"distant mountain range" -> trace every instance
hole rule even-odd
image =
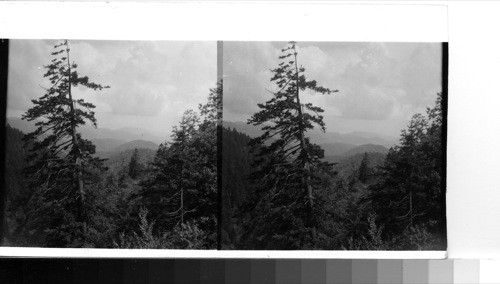
[[[146,149],[155,151],[157,150],[159,145],[151,141],[141,140],[135,140],[133,141],[127,142],[120,144],[119,145],[108,150],[98,150],[96,151],[96,155],[102,158],[107,158],[112,156],[118,153],[136,149]],[[97,146],[96,147],[96,149],[100,149]],[[117,141],[111,141],[114,143]],[[110,143],[109,145],[105,145],[107,146],[111,145]],[[101,149],[104,148],[103,146]]]
[[[159,145],[151,141],[141,140],[136,140],[128,142],[127,142],[118,146],[109,151],[112,152],[119,152],[131,149],[139,148],[156,150],[157,149]]]
[[[376,153],[387,154],[389,150],[389,149],[381,145],[368,144],[364,144],[353,148],[341,154],[341,155],[345,156],[349,156],[366,153],[367,152],[372,153]]]
[[[379,155],[383,157],[388,153],[388,148],[384,147],[386,146],[371,144],[366,144],[358,146],[351,145],[354,147],[348,149],[346,146],[342,145],[342,147],[335,147],[335,145],[329,144],[321,144],[321,146],[325,151],[325,155],[324,160],[331,162],[339,162],[345,160],[346,158],[364,154],[364,153],[368,153],[371,155],[375,155],[375,154]],[[327,145],[326,147],[323,145]]]
[[[338,143],[326,143],[318,145],[325,151],[325,156],[336,155],[340,155],[358,146],[355,146],[357,145],[346,143],[342,143],[336,142]]]
[[[329,157],[329,159],[336,159],[342,156],[349,156],[367,152],[386,154],[389,148],[397,143],[397,139],[393,137],[367,132],[353,132],[344,134],[332,132],[323,133],[319,131],[310,131],[307,134],[313,142],[320,145],[325,152],[325,157]],[[117,153],[129,150],[138,149],[145,149],[156,150],[160,143],[166,141],[156,134],[143,129],[127,127],[114,130],[103,128],[99,128],[95,129],[89,126],[82,126],[81,130],[83,137],[92,141],[96,146],[97,155],[104,158],[109,157]],[[243,122],[230,122],[224,121],[223,124],[226,128],[234,129],[251,137],[255,137],[262,134],[260,127],[249,125]],[[7,123],[25,133],[32,132],[35,128],[34,123],[17,118],[7,118]]]
[[[328,132],[324,133],[320,131],[311,131],[306,133],[313,143],[318,144],[324,151],[325,161],[334,162],[344,161],[350,157],[356,156],[361,154],[368,153],[377,157],[384,157],[388,152],[389,148],[397,144],[397,138],[389,136],[368,132],[360,132],[360,131],[342,134],[344,133]],[[224,121],[223,124],[224,128],[234,129],[239,132],[246,134],[251,137],[256,137],[262,134],[264,132],[258,127],[241,122],[232,122]]]
[[[149,130],[129,127],[120,128],[115,130],[111,129],[98,127],[97,129],[89,125],[85,125],[79,128],[83,137],[93,141],[97,139],[104,139],[108,142],[112,143],[110,139],[118,141],[118,140],[126,142],[137,140],[142,140],[151,141],[157,144],[159,144],[165,141],[167,137],[161,137],[163,135]],[[24,120],[17,118],[9,117],[7,119],[7,123],[25,133],[32,132],[35,128],[34,122]]]
[[[385,147],[392,147],[398,143],[398,138],[380,134],[368,132],[363,132],[359,131],[347,133],[328,132],[324,133],[317,130],[307,132],[307,135],[313,143],[320,144],[335,144],[335,148],[339,148],[331,151],[343,151],[340,149],[346,149],[350,147],[349,145],[358,146],[368,144],[381,145]],[[244,122],[232,122],[224,121],[223,126],[231,129],[235,129],[239,132],[247,134],[251,137],[255,137],[260,135],[263,133],[260,127],[249,125]]]
[[[140,149],[147,149],[156,150],[159,144],[165,141],[158,133],[154,133],[143,129],[128,127],[122,128],[115,130],[104,128],[96,128],[86,125],[80,128],[83,137],[92,141],[96,147],[96,152],[99,157],[108,157],[120,152],[137,148]],[[12,118],[7,118],[7,123],[12,127],[22,131],[24,133],[29,133],[35,129],[34,123],[17,118]]]
[[[89,125],[83,125],[80,129],[82,136],[91,141],[96,145],[96,151],[110,151],[119,146],[128,142],[137,141],[131,144],[142,145],[150,149],[157,148],[159,143],[163,143],[166,139],[166,137],[160,137],[163,135],[148,130],[130,127],[126,127],[114,130],[106,128],[94,128]],[[11,118],[7,118],[7,123],[13,127],[20,130],[24,133],[28,133],[34,130],[35,128],[34,122],[31,122],[17,118],[9,117]],[[127,149],[130,146],[123,146]],[[143,143],[145,142],[151,142],[149,143]]]
[[[357,146],[352,144],[342,143],[327,143],[323,144],[320,144],[321,148],[325,150],[325,156],[350,156],[367,152],[375,153],[388,154],[388,148],[384,146],[380,145],[372,144],[365,144]]]
[[[118,147],[123,144],[127,143],[129,143],[123,140],[111,138],[99,138],[97,139],[93,139],[91,140],[94,144],[96,147],[96,151],[110,151]]]
[[[119,152],[106,152],[108,156],[100,157],[108,159],[104,163],[110,172],[116,175],[118,175],[120,171],[127,167],[135,150],[136,149],[129,149]],[[138,148],[138,160],[144,167],[154,160],[154,158],[156,151],[152,149],[142,148]]]

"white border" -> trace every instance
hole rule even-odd
[[[0,38],[23,39],[55,39],[59,38],[80,39],[184,40],[233,40],[284,41],[292,40],[305,41],[338,41],[421,42],[448,42],[447,5],[395,5],[392,1],[389,5],[309,2],[305,4],[295,3],[251,3],[247,2],[229,3],[144,3],[24,2],[0,2]],[[113,257],[136,258],[338,258],[356,259],[361,258],[386,259],[403,259],[407,258],[428,259],[444,259],[447,253],[443,251],[224,251],[168,250],[90,249],[59,249],[2,247],[0,251],[0,256],[28,257],[65,257],[104,258]],[[57,17],[48,17],[54,11],[58,11]],[[286,28],[281,28],[284,21],[288,22]]]
[[[0,37],[11,38],[56,39],[60,38],[81,39],[124,39],[147,40],[239,40],[284,41],[294,40],[307,41],[350,41],[409,42],[448,42],[447,5],[395,5],[393,1],[388,5],[366,4],[336,4],[311,1],[306,4],[277,2],[263,3],[240,2],[236,3],[229,2],[187,3],[140,3],[30,2],[0,2]],[[48,17],[54,11],[58,11],[57,17]],[[283,28],[283,22],[287,22],[287,27]]]

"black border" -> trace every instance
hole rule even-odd
[[[0,132],[0,148],[1,149],[0,154],[0,193],[0,245],[3,245],[6,225],[5,212],[6,208],[5,204],[7,196],[7,192],[4,188],[5,180],[5,154],[5,150],[6,114],[7,104],[8,74],[9,50],[9,39],[0,39],[0,125],[2,126]]]
[[[441,232],[445,237],[445,243],[446,249],[448,246],[447,213],[446,197],[447,193],[447,151],[448,107],[448,88],[449,66],[449,42],[443,42],[442,45],[442,114],[443,118],[442,125],[441,141],[442,145],[442,181],[440,199],[442,205],[440,209],[440,215],[444,218],[442,227],[441,228]]]

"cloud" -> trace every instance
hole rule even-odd
[[[26,40],[20,41],[10,41],[9,56],[8,90],[7,107],[7,115],[9,115],[9,111],[26,111],[26,105],[30,104],[32,99],[43,95],[44,91],[40,86],[40,82],[32,78],[42,78],[45,71],[43,65],[48,63],[51,46],[42,41],[30,41]]]
[[[230,120],[245,120],[258,110],[257,103],[263,103],[272,97],[271,92],[276,90],[275,84],[269,80],[272,76],[271,69],[276,68],[279,63],[278,57],[282,48],[287,46],[287,42],[224,42],[223,70],[224,74],[224,118]],[[320,85],[333,89],[337,88],[335,77],[341,74],[350,57],[346,54],[344,47],[336,58],[314,45],[305,45],[304,47],[298,46],[299,52],[299,59],[301,66],[305,67],[308,76],[317,80]],[[323,96],[312,96],[304,98],[304,102],[311,102],[324,106],[328,100]]]
[[[278,62],[277,58],[279,51],[269,42],[224,42],[223,68],[224,80],[223,88],[224,116],[225,119],[235,117],[239,115],[248,116],[257,110],[257,104],[264,102],[270,98],[270,94],[265,90],[270,84],[271,73],[270,69],[275,68]]]
[[[77,62],[80,75],[88,76],[94,82],[111,87],[98,92],[81,87],[74,90],[75,98],[82,98],[97,105],[96,114],[100,125],[112,128],[123,127],[125,122],[132,126],[152,128],[162,131],[177,123],[178,117],[188,108],[196,109],[198,104],[206,101],[209,91],[216,83],[216,42],[140,41],[70,41],[71,51],[71,60]],[[30,100],[40,97],[44,91],[37,85],[48,86],[48,82],[43,77],[44,70],[42,66],[50,62],[52,47],[57,41],[27,40],[12,40],[9,73],[8,108],[9,113],[25,112],[31,105]]]
[[[421,43],[417,45],[407,60],[403,63],[402,76],[404,79],[402,83],[402,88],[408,90],[408,94],[403,102],[406,104],[413,105],[421,107],[428,106],[433,104],[437,93],[442,91],[442,77],[440,76],[442,73],[442,51],[439,45],[433,44],[435,45]]]
[[[105,81],[112,81],[111,88],[97,99],[112,106],[112,114],[121,115],[156,116],[167,106],[173,105],[178,100],[188,103],[191,108],[200,102],[200,96],[207,96],[209,88],[215,85],[215,45],[205,44],[198,45],[182,42],[150,42],[126,42],[125,48],[120,49],[122,56],[116,56],[115,49],[109,50],[102,48],[102,54],[94,56],[96,67],[88,71],[95,73],[97,69],[101,74],[95,74],[103,84],[109,84]],[[94,54],[90,49],[82,54]],[[104,61],[98,58],[107,58]],[[211,48],[212,52],[206,52]]]
[[[436,94],[441,89],[441,56],[439,44],[390,44],[391,48],[386,43],[365,43],[359,48],[355,48],[350,52],[345,49],[338,49],[334,44],[328,51],[318,52],[311,48],[303,50],[306,63],[315,67],[305,71],[324,85],[334,85],[341,92],[332,96],[319,101],[320,105],[333,107],[341,112],[340,116],[344,118],[371,120],[384,120],[398,117],[405,119],[425,107],[433,104]],[[394,46],[399,49],[404,50],[407,54],[393,55]],[[337,55],[333,55],[336,51],[342,55],[343,60]],[[320,61],[321,65],[314,62]]]
[[[397,105],[397,100],[403,92],[397,84],[399,74],[398,70],[399,66],[397,61],[389,57],[387,47],[382,43],[372,43],[361,49],[356,54],[360,60],[355,63],[348,64],[342,74],[337,77],[341,94],[331,101],[333,103],[338,106],[344,118],[381,120],[390,117]]]
[[[101,126],[119,128],[121,124],[126,123],[131,126],[147,127],[163,131],[175,125],[186,108],[196,109],[198,104],[205,102],[209,89],[215,87],[216,75],[216,42],[136,41],[71,41],[71,57],[78,65],[79,72],[90,77],[93,81],[112,87],[99,92],[90,91],[83,88],[75,89],[75,96],[82,97],[96,105],[96,115]],[[303,100],[325,108],[325,118],[327,125],[337,125],[342,122],[342,129],[356,129],[363,125],[377,125],[381,130],[386,125],[400,129],[405,126],[411,115],[433,105],[437,92],[441,91],[441,43],[367,43],[299,42],[299,64],[306,68],[306,77],[316,80],[319,85],[333,89],[339,89],[339,93],[326,96],[309,93],[304,93]],[[280,49],[286,46],[286,42],[224,42],[223,66],[224,80],[224,119],[245,121],[258,110],[257,103],[263,103],[272,97],[268,91],[276,91],[276,86],[270,80],[272,74],[270,69],[277,67]],[[31,106],[31,100],[40,97],[44,92],[40,86],[48,86],[47,81],[43,79],[44,65],[50,63],[52,47],[57,41],[46,40],[12,40],[10,48],[7,115],[23,113]]]
[[[341,121],[352,125],[354,131],[363,124],[376,127],[387,133],[398,133],[406,125],[407,121],[414,113],[423,111],[426,106],[432,106],[437,92],[441,90],[441,43],[374,43],[298,42],[299,62],[306,70],[306,76],[310,79],[315,79],[321,86],[339,90],[339,92],[328,96],[319,95],[308,92],[302,97],[304,102],[310,102],[323,108],[327,124],[336,125]],[[277,67],[280,50],[287,43],[277,42],[233,42],[224,44],[224,73],[226,77],[224,84],[224,119],[244,121],[257,110],[256,103],[262,103],[272,97],[266,90],[275,90],[275,86],[269,80],[271,76],[269,69]],[[383,129],[385,124],[395,128],[394,130]]]

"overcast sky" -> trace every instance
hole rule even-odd
[[[328,132],[368,131],[398,137],[402,129],[406,128],[413,113],[424,112],[427,106],[433,106],[437,92],[442,91],[442,43],[356,43],[298,42],[298,63],[306,69],[307,78],[317,80],[318,85],[339,90],[339,92],[326,96],[318,94],[303,94],[301,100],[320,106],[325,110],[324,117]],[[233,121],[245,121],[258,110],[257,103],[263,103],[273,96],[265,89],[277,91],[275,84],[270,82],[271,74],[270,69],[278,67],[280,51],[287,44],[283,42],[224,42],[223,70],[224,76],[224,120]]]
[[[161,133],[170,133],[172,126],[177,124],[185,110],[191,108],[197,110],[198,103],[205,103],[210,89],[216,86],[216,42],[137,41],[70,41],[71,52],[69,57],[77,63],[80,75],[85,75],[95,82],[112,87],[101,91],[89,91],[81,87],[74,91],[76,97],[93,103],[97,106],[95,110],[99,127],[115,129],[123,127],[137,127]],[[52,58],[50,54],[56,41],[48,40],[10,40],[7,117],[20,117],[32,105],[31,100],[43,96],[44,90],[39,86],[50,87],[49,82],[42,77],[45,72],[43,65],[48,65]]]

